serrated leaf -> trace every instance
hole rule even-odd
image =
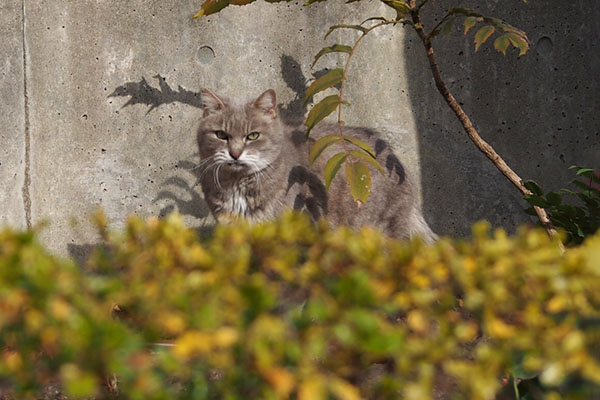
[[[326,89],[335,85],[341,82],[343,77],[344,69],[340,68],[337,68],[330,71],[313,82],[306,91],[304,104],[306,105],[312,98],[315,94]]]
[[[351,143],[360,148],[370,155],[370,156],[374,158],[376,157],[375,153],[371,147],[368,144],[361,140],[357,138],[350,136],[346,136],[345,135],[344,140]]]
[[[496,31],[495,27],[488,25],[479,29],[477,33],[475,35],[475,51],[478,51],[479,47],[488,40],[491,35]]]
[[[335,52],[342,52],[350,54],[352,53],[352,47],[345,45],[337,44],[331,45],[333,46],[323,48],[319,52],[315,57],[313,62],[311,66],[312,67],[316,64],[317,60],[323,55]]]
[[[324,38],[325,40],[334,30],[338,29],[342,29],[342,28],[358,30],[364,33],[367,32],[368,29],[359,25],[358,25],[357,25],[337,24],[339,25],[334,25],[329,28]]]
[[[336,134],[332,134],[334,135],[329,135],[321,138],[315,142],[310,151],[309,156],[309,161],[311,166],[326,148],[334,144],[343,141],[342,137]]]
[[[345,152],[341,152],[336,154],[328,160],[324,169],[324,176],[326,188],[328,190],[333,179],[335,177],[341,166],[346,160],[349,155]]]
[[[346,179],[350,187],[350,191],[355,201],[360,201],[361,203],[365,203],[370,195],[371,185],[371,179],[370,172],[366,164],[359,162],[347,162],[345,167],[346,171]]]
[[[334,111],[341,103],[339,95],[331,95],[326,97],[313,107],[310,111],[307,117],[305,124],[307,127],[307,136],[309,135],[311,130],[315,125],[326,117]]]
[[[464,32],[465,36],[473,26],[474,27],[478,22],[482,21],[482,18],[480,17],[470,16],[465,18],[464,25],[465,27]]]
[[[504,55],[506,55],[506,52],[510,42],[507,36],[508,35],[502,35],[497,38],[494,42],[494,48],[499,51]]]
[[[383,175],[385,175],[385,171],[383,167],[381,165],[376,158],[374,158],[368,154],[363,151],[359,150],[352,150],[349,154],[354,158],[358,160],[361,160],[369,164],[375,168]]]
[[[507,33],[506,35],[513,46],[519,49],[520,51],[519,56],[521,56],[525,54],[529,49],[529,44],[527,40],[522,36],[516,33]]]

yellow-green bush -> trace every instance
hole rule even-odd
[[[88,395],[143,399],[401,399],[455,398],[493,399],[506,379],[538,376],[548,398],[588,398],[600,389],[600,234],[564,254],[542,231],[524,229],[512,238],[483,224],[474,226],[472,241],[441,240],[434,246],[385,239],[372,230],[353,231],[311,225],[304,216],[289,214],[275,222],[253,227],[243,224],[219,227],[208,241],[199,241],[175,214],[164,220],[130,220],[124,232],[110,233],[101,228],[106,243],[97,249],[83,272],[42,252],[30,235],[5,231],[0,237],[0,346],[5,349],[0,360],[0,378],[9,382],[17,393],[32,393],[53,379],[59,379],[68,395]],[[102,389],[105,381],[119,389],[111,394]]]

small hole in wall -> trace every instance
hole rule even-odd
[[[204,66],[208,66],[212,64],[214,61],[215,57],[215,53],[213,49],[209,46],[202,46],[198,49],[196,57],[199,63]]]
[[[541,55],[547,55],[551,53],[553,48],[553,42],[551,38],[547,36],[542,36],[537,42],[536,47],[536,51]]]

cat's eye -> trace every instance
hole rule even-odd
[[[227,140],[228,138],[227,133],[221,130],[218,130],[214,132],[217,138],[221,139],[222,140]]]
[[[256,132],[251,132],[251,133],[247,135],[247,139],[252,141],[258,139],[260,135],[260,133],[255,131]]]

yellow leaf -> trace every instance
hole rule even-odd
[[[426,332],[428,328],[428,324],[426,319],[420,311],[414,310],[408,313],[407,320],[408,326],[413,330],[417,332],[422,333]]]
[[[302,382],[299,388],[298,395],[298,400],[322,400],[326,399],[325,383],[323,377],[319,375],[312,375]]]
[[[568,298],[564,295],[557,295],[550,299],[546,305],[546,309],[549,313],[553,313],[554,314],[559,313],[565,310],[569,304],[570,303]]]
[[[44,322],[44,315],[36,309],[28,311],[25,315],[25,322],[28,332],[37,332],[42,326]]]
[[[173,335],[178,334],[185,330],[186,326],[186,322],[181,316],[170,313],[163,313],[159,318],[162,322],[163,326],[168,333]]]
[[[187,359],[196,355],[205,354],[210,351],[212,346],[211,343],[210,336],[202,332],[196,331],[191,331],[184,334],[176,340],[173,350],[174,355],[182,359]]]
[[[272,368],[264,374],[266,379],[273,387],[279,398],[288,398],[290,393],[295,388],[296,382],[294,375],[290,373],[290,372],[283,368]]]
[[[57,319],[63,321],[67,319],[71,311],[71,307],[64,299],[58,298],[52,301],[50,306],[52,315]]]
[[[339,400],[361,400],[362,398],[359,391],[356,387],[349,383],[339,378],[334,378],[330,381],[329,386],[330,390],[335,397]]]
[[[487,323],[487,327],[489,334],[493,337],[501,339],[509,339],[513,337],[518,333],[515,327],[507,324],[502,320],[498,318],[491,318]]]
[[[219,347],[224,347],[222,348],[230,347],[236,343],[239,339],[239,334],[237,330],[233,328],[229,327],[225,327],[218,329],[215,333],[213,337],[214,344]]]
[[[23,360],[21,356],[18,352],[14,351],[8,351],[4,353],[3,359],[4,363],[9,371],[14,372],[18,371],[22,366],[23,364]]]

